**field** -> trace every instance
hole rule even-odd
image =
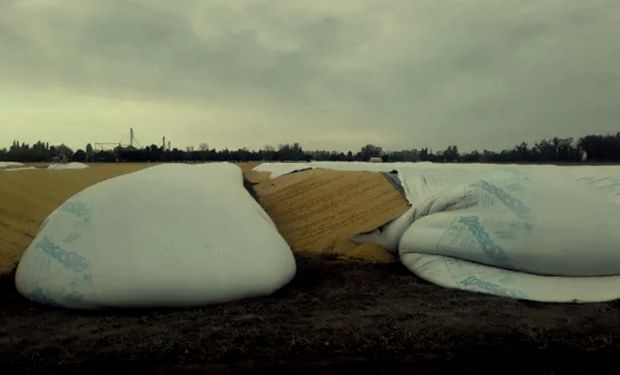
[[[144,370],[154,373],[226,373],[231,371],[247,373],[271,373],[276,369],[307,373],[379,372],[404,374],[449,372],[556,373],[599,373],[615,363],[620,346],[620,302],[581,305],[533,303],[446,289],[422,281],[397,262],[374,263],[337,259],[329,254],[297,252],[298,273],[293,282],[272,296],[201,308],[81,312],[50,308],[27,301],[16,292],[10,272],[0,279],[0,367],[5,371],[28,369],[48,373],[106,373],[119,370]],[[11,197],[0,202],[0,228],[6,234],[18,227],[24,234],[8,241],[3,234],[1,246],[25,247],[43,218],[67,197],[84,187],[106,178],[142,168],[147,165],[103,165],[82,171],[26,171],[0,175],[1,197]]]

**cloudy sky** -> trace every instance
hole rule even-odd
[[[14,138],[31,143],[40,139],[82,148],[88,142],[127,142],[129,126],[134,128],[140,144],[159,143],[164,134],[176,147],[206,143],[215,148],[259,147],[299,141],[306,149],[356,150],[369,142],[393,149],[429,146],[435,149],[457,144],[463,149],[502,149],[523,141],[531,142],[546,137],[620,132],[620,0],[349,0],[257,0],[253,1],[207,0],[0,0],[0,147],[7,147]]]

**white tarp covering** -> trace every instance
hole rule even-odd
[[[270,177],[274,178],[297,171],[307,169],[317,168],[321,168],[322,163],[298,163],[264,163],[260,164],[253,169],[254,171],[263,172],[267,172],[271,173]],[[341,163],[332,163],[335,167],[329,169],[338,169],[337,166]],[[353,163],[342,163],[341,166],[349,165],[353,165]]]
[[[189,166],[180,164],[158,166],[108,180],[89,187],[71,198],[49,216],[22,258],[16,274],[16,285],[20,293],[29,298],[44,303],[75,308],[166,306],[181,306],[211,304],[243,298],[270,294],[288,283],[295,274],[295,262],[291,251],[271,220],[244,188],[240,168],[228,163]]]
[[[23,167],[24,165],[23,163],[17,162],[12,162],[0,161],[0,169],[19,167]]]
[[[0,169],[0,171],[9,172],[15,172],[27,170],[33,170],[37,168],[31,166],[29,167],[20,167],[12,168]]]
[[[68,163],[65,163],[51,164],[46,168],[48,169],[57,170],[78,169],[83,169],[88,168],[90,167],[86,164],[78,162],[72,162]]]
[[[361,236],[357,240],[373,241],[393,249],[397,243],[401,261],[420,277],[444,286],[517,298],[545,301],[601,301],[620,298],[620,243],[620,167],[572,166],[531,166],[472,164],[391,163],[385,164],[355,163],[310,163],[302,166],[346,170],[397,171],[413,209],[380,231]],[[274,165],[276,175],[297,167],[288,164]],[[273,164],[262,164],[259,169],[269,170]]]

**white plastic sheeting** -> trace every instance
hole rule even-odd
[[[252,170],[259,172],[267,172],[271,173],[270,178],[276,178],[280,176],[305,169],[320,168],[321,163],[264,163],[257,166]]]
[[[379,231],[356,237],[361,241],[374,241],[392,250],[398,244],[401,262],[420,277],[443,286],[530,300],[564,302],[602,301],[620,298],[620,230],[620,167],[560,166],[531,166],[472,164],[390,163],[381,165],[365,163],[312,163],[303,165],[344,170],[397,171],[413,209]],[[297,167],[283,163],[274,169],[279,175]],[[272,164],[262,164],[259,169],[268,170]]]
[[[78,162],[69,162],[71,163],[66,163],[50,164],[47,168],[47,169],[58,170],[79,169],[83,169],[88,168],[90,167],[86,164]]]
[[[0,169],[0,171],[9,172],[15,172],[27,170],[33,170],[37,168],[31,166],[29,167],[18,167],[12,168]]]
[[[17,162],[12,162],[0,161],[0,169],[19,167],[23,167],[24,165],[23,163]]]
[[[244,188],[241,170],[231,163],[197,165],[161,165],[105,181],[89,187],[68,200],[48,217],[36,237],[23,255],[16,274],[16,286],[21,294],[39,302],[73,308],[171,306],[203,305],[270,294],[289,282],[295,273],[295,262],[291,251],[271,220]]]
[[[413,222],[416,208],[412,207],[407,212],[396,219],[380,228],[369,233],[365,233],[352,236],[351,240],[356,244],[373,243],[380,245],[384,249],[391,253],[398,253],[399,242],[402,236]]]
[[[444,256],[409,253],[401,256],[403,264],[423,279],[441,286],[506,297],[546,302],[572,302],[576,303],[609,301],[620,298],[620,276],[578,277],[546,276],[508,270]]]

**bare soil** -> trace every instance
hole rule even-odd
[[[52,374],[109,373],[113,371],[161,373],[272,373],[276,370],[286,370],[298,373],[366,373],[371,372],[411,374],[490,372],[499,373],[598,373],[615,364],[620,348],[620,303],[578,305],[533,303],[446,289],[422,281],[398,263],[361,263],[297,254],[298,274],[293,282],[272,296],[207,307],[190,309],[124,310],[85,312],[45,307],[22,298],[15,290],[11,278],[0,279],[0,368],[3,373],[27,370]]]

